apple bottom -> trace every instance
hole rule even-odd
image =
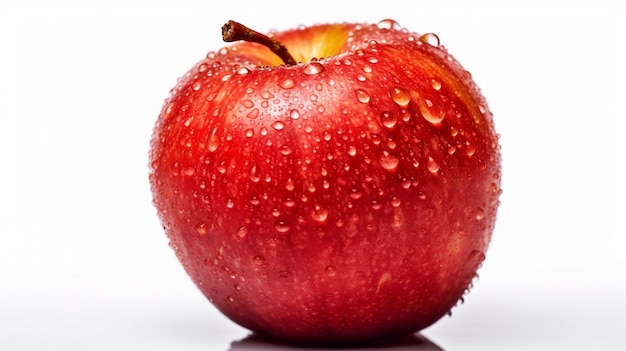
[[[216,240],[207,235],[210,245],[199,245],[197,240],[189,242],[176,252],[186,269],[199,288],[222,313],[241,326],[284,342],[311,344],[349,344],[373,342],[391,335],[418,331],[432,324],[449,312],[470,286],[477,270],[484,257],[483,250],[487,248],[482,242],[443,231],[420,235],[418,227],[414,234],[388,233],[372,237],[358,235],[347,241],[314,238],[306,241],[307,250],[297,250],[298,234],[271,239],[269,244],[260,240],[256,243],[239,243],[229,240]]]

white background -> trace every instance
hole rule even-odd
[[[322,22],[354,21],[374,23],[391,17],[415,33],[435,32],[453,55],[471,72],[490,104],[502,143],[504,192],[493,240],[478,282],[464,304],[421,334],[433,344],[423,346],[408,343],[403,349],[488,350],[625,350],[626,278],[624,207],[624,42],[626,33],[619,1],[508,2],[384,1],[371,4],[330,1],[172,1],[171,2],[89,1],[5,1],[0,4],[0,350],[276,350],[276,346],[244,340],[249,333],[220,315],[193,286],[170,250],[151,203],[148,181],[147,155],[152,128],[163,101],[176,80],[209,51],[221,48],[220,26],[231,17],[263,32]]]

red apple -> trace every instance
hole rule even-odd
[[[351,23],[314,25],[264,36],[231,21],[222,28],[227,40],[247,39],[209,54],[184,75],[170,93],[155,126],[150,153],[151,170],[150,179],[155,204],[172,247],[195,284],[221,312],[243,327],[287,341],[314,344],[367,342],[398,333],[415,332],[430,325],[449,312],[470,287],[491,240],[500,191],[500,157],[498,139],[487,103],[469,74],[440,44],[435,34],[418,35],[402,28],[390,19],[376,25]]]

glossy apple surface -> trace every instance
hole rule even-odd
[[[282,340],[313,344],[366,342],[397,333],[412,332],[427,327],[448,313],[471,285],[488,247],[494,226],[500,191],[500,153],[491,112],[470,74],[446,51],[434,34],[420,35],[401,28],[395,21],[386,20],[376,24],[339,24],[317,25],[271,34],[288,48],[298,64],[285,66],[279,57],[262,45],[243,41],[210,53],[179,80],[167,99],[155,126],[150,153],[150,180],[156,207],[172,248],[195,284],[221,312],[240,325]]]

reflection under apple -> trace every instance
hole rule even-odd
[[[383,351],[387,350],[400,351],[404,350],[409,351],[444,351],[441,347],[437,345],[420,333],[413,333],[394,336],[394,337],[382,340],[378,343],[359,346],[339,348],[314,348],[290,345],[288,344],[281,344],[271,339],[259,334],[254,333],[242,339],[233,342],[227,351],[273,351],[277,350],[288,351],[300,351],[304,349],[311,351],[346,350],[344,349],[357,350],[374,350]]]

